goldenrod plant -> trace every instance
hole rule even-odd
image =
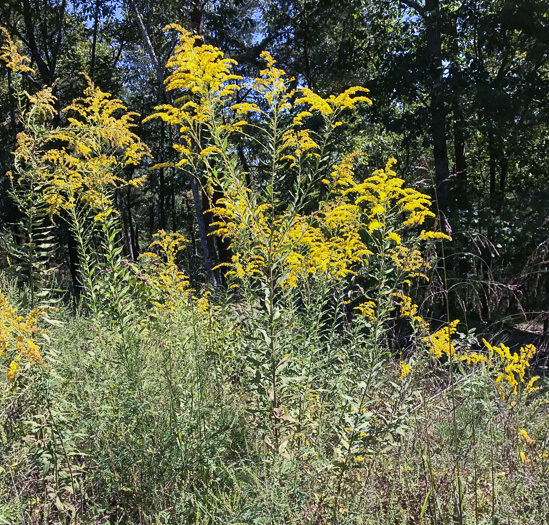
[[[367,89],[355,85],[338,94],[319,94],[288,77],[269,53],[260,55],[264,65],[255,79],[240,76],[236,62],[174,23],[167,28],[176,39],[165,82],[171,103],[160,105],[148,119],[162,119],[170,128],[176,160],[159,157],[157,166],[169,165],[201,187],[213,219],[212,241],[223,241],[229,255],[217,263],[225,285],[215,287],[190,272],[186,263],[196,257],[195,230],[146,232],[147,249],[134,261],[124,256],[114,190],[130,184],[141,192],[141,168],[150,152],[133,127],[138,117],[87,78],[84,95],[62,110],[63,125],[52,125],[57,101],[49,88],[24,96],[13,176],[16,193],[28,201],[39,197],[42,221],[68,221],[79,249],[78,269],[83,289],[79,305],[61,305],[49,335],[41,328],[47,311],[21,306],[21,294],[0,275],[0,361],[5,379],[0,394],[0,458],[0,523],[126,523],[153,524],[271,523],[352,524],[543,523],[549,461],[546,392],[534,372],[535,348],[526,344],[514,351],[506,342],[480,345],[466,324],[449,315],[429,319],[425,303],[442,297],[439,274],[445,263],[436,251],[453,239],[442,231],[430,196],[398,172],[398,163],[390,153],[372,170],[365,155],[346,134],[350,118],[366,118],[372,101]],[[10,67],[31,67],[10,39],[1,50]]]
[[[0,290],[0,357],[4,364],[3,368],[9,382],[13,384],[19,372],[24,368],[38,363],[45,367],[44,359],[40,353],[40,348],[36,341],[37,336],[48,332],[36,325],[41,315],[49,309],[45,307],[32,309],[27,316],[18,315],[17,308],[11,306],[4,295]]]

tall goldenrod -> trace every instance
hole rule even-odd
[[[45,366],[43,358],[40,353],[40,347],[35,341],[35,334],[42,334],[47,332],[36,325],[38,318],[46,311],[52,310],[49,308],[43,307],[34,309],[26,316],[18,315],[17,309],[9,304],[7,299],[0,290],[0,359],[6,363],[6,371],[9,382],[13,383],[21,367],[22,359],[31,365],[37,363]]]

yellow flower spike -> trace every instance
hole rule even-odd
[[[402,244],[401,243],[401,236],[395,232],[389,232],[387,236],[387,239],[392,240],[398,245]]]
[[[399,379],[404,380],[412,371],[412,367],[409,365],[404,361],[400,361],[400,374]]]
[[[251,112],[254,113],[260,113],[260,109],[256,104],[250,103],[239,103],[237,104],[232,104],[231,109],[236,112],[234,113],[241,114],[246,114]]]
[[[254,82],[254,86],[257,91],[262,94],[265,99],[268,103],[270,107],[277,107],[279,111],[286,110],[291,108],[290,100],[294,93],[288,89],[288,84],[293,79],[288,79],[285,72],[281,69],[275,67],[276,61],[266,50],[260,54],[260,58],[266,62],[266,68],[260,71],[260,77],[256,78]]]
[[[530,445],[534,444],[535,442],[535,440],[534,440],[530,437],[525,429],[520,429],[519,427],[518,431],[520,436],[524,442]]]
[[[358,103],[362,102],[372,106],[372,100],[364,95],[357,95],[357,93],[368,93],[369,89],[358,86],[354,86],[337,96],[331,95],[328,100],[331,105],[337,108],[344,109],[355,109]]]
[[[303,104],[309,104],[309,111],[316,111],[320,112],[323,116],[327,116],[333,114],[333,110],[329,102],[308,88],[301,89],[303,96],[296,101],[296,105]]]
[[[450,236],[441,232],[437,232],[429,231],[422,230],[422,231],[419,236],[420,239],[425,240],[447,240],[451,241],[452,240]]]
[[[72,112],[74,116],[69,117],[69,126],[61,130],[55,129],[43,136],[31,136],[32,131],[19,134],[14,154],[21,173],[20,180],[30,179],[40,182],[45,200],[48,204],[47,212],[51,217],[64,211],[73,209],[79,199],[99,213],[112,206],[108,193],[110,188],[127,184],[142,185],[143,177],[129,182],[116,175],[122,167],[136,164],[148,153],[148,149],[131,130],[136,114],[127,112],[122,103],[103,92],[89,80],[83,97],[75,100],[63,112]],[[29,115],[33,122],[47,120],[55,115],[55,100],[49,87],[28,98],[32,105]],[[36,161],[43,167],[39,170],[35,170]]]
[[[21,358],[25,358],[31,365],[38,363],[45,367],[46,366],[40,353],[40,349],[34,340],[35,334],[45,334],[47,332],[36,325],[39,318],[47,311],[55,311],[55,309],[47,307],[36,308],[32,310],[26,317],[17,315],[17,309],[9,305],[6,297],[0,291],[0,357],[7,353],[7,358],[10,364],[8,365],[7,372],[8,380],[13,383],[17,374],[21,368]]]
[[[371,320],[375,320],[375,310],[376,306],[374,302],[372,301],[368,301],[361,304],[353,309],[358,310],[361,315]]]
[[[444,353],[451,361],[456,361],[458,358],[454,344],[451,340],[451,336],[456,332],[456,327],[460,320],[455,320],[450,323],[429,336],[423,338],[422,341],[427,344],[431,357],[438,360]]]
[[[23,73],[27,72],[33,74],[36,72],[30,67],[31,61],[28,57],[19,54],[17,46],[13,41],[9,33],[6,28],[0,26],[0,32],[3,36],[4,42],[0,50],[0,61],[3,61],[8,68],[15,72]]]
[[[161,309],[174,311],[179,309],[187,300],[191,291],[189,287],[189,281],[186,275],[178,268],[177,261],[178,254],[186,247],[186,240],[180,233],[167,233],[162,230],[153,235],[154,240],[149,247],[149,251],[154,249],[157,253],[150,251],[141,255],[138,259],[146,275],[139,274],[140,278],[161,298],[155,304]]]
[[[14,361],[12,361],[9,366],[7,372],[8,380],[10,383],[14,383],[16,375],[20,369],[20,366],[18,362]]]
[[[532,385],[539,377],[532,377],[529,382],[525,382],[526,368],[530,367],[530,361],[536,352],[536,346],[530,345],[520,348],[519,353],[511,353],[510,348],[503,344],[497,346],[493,346],[485,340],[482,340],[489,350],[490,356],[490,360],[497,360],[495,367],[498,371],[498,375],[496,379],[496,383],[501,383],[506,382],[512,389],[513,394],[517,396],[519,384],[524,384],[527,395],[539,389]]]
[[[368,226],[369,233],[372,234],[375,230],[380,229],[382,229],[384,226],[385,225],[376,219],[375,219],[371,221]]]

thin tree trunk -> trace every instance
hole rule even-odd
[[[165,77],[164,73],[164,69],[157,56],[142,18],[133,0],[129,0],[129,5],[133,13],[143,40],[143,42],[155,69],[158,83],[162,94],[165,95],[167,100],[171,103],[171,98],[169,93],[164,90],[164,81]]]
[[[443,90],[443,82],[442,37],[442,30],[440,6],[440,0],[425,0],[424,5],[420,5],[416,0],[400,0],[402,4],[415,10],[422,19],[425,25],[426,44],[430,65],[428,73],[430,78],[430,104],[429,109],[431,117],[431,134],[433,145],[433,152],[435,167],[435,180],[438,208],[443,212],[447,210],[450,198],[450,175],[446,140],[447,136],[446,121],[447,112]]]
[[[133,261],[135,260],[133,252],[133,248],[131,240],[131,236],[129,230],[127,211],[122,194],[123,190],[121,189],[116,189],[115,194],[115,199],[117,207],[121,215],[122,235],[123,239],[123,243],[125,247],[129,258]]]
[[[446,211],[449,203],[450,191],[449,167],[447,149],[446,118],[447,114],[442,86],[443,78],[442,44],[439,0],[425,0],[424,18],[426,27],[426,37],[428,54],[431,61],[431,98],[430,102],[431,128],[435,169],[435,179],[438,205],[441,211]]]
[[[35,26],[32,17],[32,9],[29,0],[23,0],[23,15],[27,44],[30,50],[32,59],[37,65],[43,83],[50,87],[53,83],[53,71],[51,71],[41,55],[34,33]]]
[[[191,174],[191,185],[197,222],[200,234],[200,239],[206,271],[210,280],[214,286],[217,286],[217,280],[214,275],[212,261],[208,245],[206,228],[202,211],[201,194],[197,180]],[[131,9],[134,15],[146,49],[156,71],[159,93],[170,103],[174,102],[170,92],[165,91],[164,80],[164,70],[157,56],[149,36],[148,32],[133,0],[128,0]],[[194,2],[191,11],[191,20],[194,16],[193,26],[196,22],[201,30],[203,21],[203,5],[199,2]],[[193,12],[195,5],[197,9]]]
[[[98,30],[99,10],[100,0],[96,0],[95,4],[94,19],[93,31],[92,42],[92,49],[90,63],[90,77],[94,82],[95,78],[95,66],[96,58],[97,36]]]
[[[501,166],[500,179],[499,189],[502,195],[504,195],[506,190],[506,186],[508,171],[509,162],[508,161],[508,157],[507,157],[504,152]]]
[[[202,205],[201,193],[202,193],[196,178],[191,176],[191,185],[195,207],[195,212],[197,217],[201,217],[203,219],[198,221],[199,233],[203,252],[205,267],[208,275],[214,287],[217,287],[218,283],[217,279],[213,271],[213,267],[208,244],[208,238]]]
[[[128,219],[129,232],[130,238],[130,245],[132,249],[132,260],[135,261],[139,255],[140,252],[136,229],[133,223],[132,205],[131,196],[131,186],[128,186],[126,194],[126,207]]]
[[[455,107],[454,112],[455,123],[454,121],[454,143],[455,165],[455,176],[456,182],[455,186],[457,191],[461,194],[467,190],[467,173],[466,152],[466,148],[461,111]]]
[[[495,205],[496,193],[496,152],[495,141],[494,137],[493,132],[489,132],[489,143],[488,147],[489,153],[489,187],[490,203],[492,207]]]

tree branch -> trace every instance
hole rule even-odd
[[[419,3],[414,0],[400,0],[401,4],[405,4],[406,6],[411,8],[415,10],[419,14],[423,17],[425,14],[425,9]]]

